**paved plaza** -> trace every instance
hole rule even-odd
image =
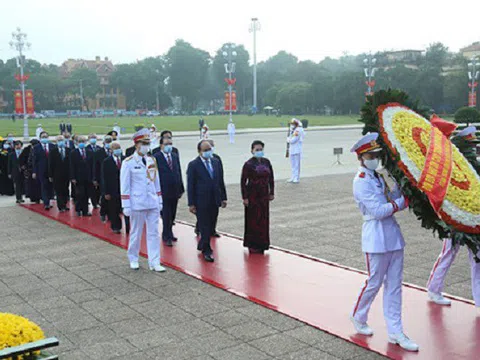
[[[16,313],[37,322],[45,331],[47,336],[59,337],[61,359],[191,359],[195,360],[330,359],[375,359],[381,357],[368,351],[171,269],[164,274],[154,274],[146,270],[146,261],[142,260],[142,269],[136,272],[129,270],[125,251],[102,241],[12,204],[14,198],[1,198],[2,212],[0,222],[0,311]],[[355,157],[347,152],[359,134],[359,130],[331,130],[307,132],[302,170],[305,176],[299,185],[285,184],[289,174],[288,160],[285,156],[285,137],[282,133],[245,134],[237,136],[235,145],[227,144],[227,136],[215,136],[217,152],[223,157],[229,201],[227,209],[221,211],[218,227],[220,231],[243,235],[243,209],[240,196],[239,180],[242,163],[248,158],[250,141],[258,138],[266,142],[266,154],[272,161],[276,177],[276,198],[271,207],[271,244],[364,270],[365,266],[360,248],[361,217],[352,199],[352,180],[357,166]],[[423,229],[412,214],[405,212],[397,215],[407,243],[405,254],[405,281],[424,287],[432,266],[441,248],[441,242]],[[462,249],[448,276],[445,290],[449,293],[471,299],[470,276],[466,249]],[[183,168],[195,155],[196,137],[174,137],[175,144],[180,150]],[[179,206],[178,219],[194,222],[183,197]],[[334,165],[333,147],[343,147],[342,165]],[[405,326],[407,333],[415,324],[408,322]]]

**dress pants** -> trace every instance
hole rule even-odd
[[[395,251],[383,253],[365,253],[368,274],[368,278],[365,283],[356,302],[352,315],[359,323],[367,323],[369,310],[382,284],[384,285],[383,304],[384,316],[387,326],[388,334],[394,334],[403,333],[403,328],[401,316],[402,304],[402,290],[404,249]]]
[[[106,200],[104,195],[101,195],[100,200],[100,216],[105,216],[109,213],[108,200]]]
[[[16,200],[22,200],[23,195],[25,191],[24,192],[24,187],[25,179],[22,173],[21,175],[14,177],[13,180],[14,185],[15,189]]]
[[[99,203],[100,197],[100,189],[99,187],[95,187],[93,183],[89,183],[88,186],[88,197],[90,198],[92,206],[97,207]]]
[[[50,206],[50,201],[53,197],[53,188],[52,184],[49,180],[48,178],[41,178],[40,180],[41,186],[41,190],[42,200],[44,204],[44,206]]]
[[[197,249],[202,251],[203,255],[211,255],[213,251],[210,245],[210,240],[213,234],[213,228],[214,224],[219,212],[218,206],[210,206],[212,207],[197,208],[197,212],[198,228],[200,232],[200,240]]]
[[[169,240],[173,240],[174,236],[172,229],[173,225],[174,215],[178,202],[178,198],[167,198],[163,197],[163,208],[161,213],[162,217],[163,228],[162,235],[162,239],[165,241]]]
[[[231,144],[235,143],[234,136],[235,138],[235,134],[233,133],[229,133],[229,140]]]
[[[81,182],[77,182],[76,187],[75,185],[76,192],[75,197],[76,201],[75,202],[75,207],[77,212],[82,212],[83,214],[84,215],[88,213],[88,191],[90,183],[87,181],[83,181]]]
[[[443,240],[443,244],[442,251],[436,261],[433,268],[427,284],[427,289],[434,293],[439,294],[443,291],[445,278],[459,251],[460,245],[453,246],[453,241],[448,238]],[[469,255],[471,270],[471,281],[473,298],[477,307],[480,307],[480,264],[475,261],[472,251],[469,248]],[[480,253],[476,255],[480,256]]]
[[[65,209],[67,204],[69,192],[68,185],[69,187],[69,181],[67,178],[66,180],[60,179],[61,180],[54,179],[54,183],[53,184],[55,191],[57,199],[57,206],[59,210]]]
[[[146,225],[146,238],[148,258],[148,262],[150,266],[155,266],[160,264],[160,242],[158,226],[159,226],[159,211],[156,207],[155,209],[143,210],[132,210],[130,218],[131,226],[128,249],[127,253],[130,262],[138,262],[141,240],[144,226]]]
[[[300,167],[301,159],[301,155],[300,153],[298,154],[291,154],[289,155],[291,163],[291,180],[297,182],[300,180]]]
[[[108,217],[110,221],[111,229],[114,230],[121,230],[122,228],[122,222],[120,217],[121,207],[121,202],[120,198],[113,198],[113,196],[110,200],[106,201],[105,205],[107,208]]]

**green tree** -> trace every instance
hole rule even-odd
[[[455,114],[455,122],[460,123],[467,123],[468,126],[471,123],[476,123],[480,122],[480,113],[477,109],[470,107],[463,107],[459,109],[458,109]]]
[[[208,68],[210,61],[210,55],[206,51],[195,48],[190,44],[182,40],[177,40],[175,45],[170,48],[166,56],[167,64],[167,72],[169,77],[170,91],[173,96],[181,96],[183,109],[190,112],[195,108],[201,96],[200,90],[204,87]]]
[[[74,95],[76,100],[75,103],[76,106],[82,106],[81,100],[81,96],[83,96],[84,103],[83,105],[87,107],[88,111],[88,99],[94,99],[101,90],[100,82],[98,77],[96,71],[86,68],[80,68],[73,71],[72,72],[69,77],[65,80],[68,87],[68,93]]]

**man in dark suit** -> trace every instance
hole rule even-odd
[[[73,184],[75,184],[76,190],[76,205],[75,203],[76,211],[78,216],[92,216],[88,211],[88,190],[93,184],[93,178],[92,174],[93,170],[93,152],[86,150],[86,138],[83,136],[78,136],[78,148],[71,152],[70,161],[70,177]]]
[[[59,128],[60,134],[64,134],[66,131],[66,125],[64,121],[62,121],[61,123],[60,121]]]
[[[159,173],[160,185],[162,190],[163,206],[161,214],[162,216],[163,228],[162,238],[167,246],[172,246],[172,242],[178,240],[174,235],[172,230],[174,215],[176,211],[179,199],[182,197],[184,190],[180,162],[178,156],[172,152],[172,139],[165,137],[160,139],[160,145],[161,151],[155,155]]]
[[[69,123],[67,123],[66,126],[66,132],[70,133],[71,135],[72,131],[72,125]]]
[[[40,143],[34,146],[32,153],[33,164],[33,168],[32,179],[39,179],[41,186],[42,200],[44,204],[46,210],[49,210],[51,208],[50,201],[53,197],[53,187],[48,178],[48,158],[51,152],[56,146],[49,142],[49,136],[47,132],[43,131],[40,135]]]
[[[210,143],[213,154],[212,156],[219,162],[222,172],[223,173],[224,172],[223,165],[222,161],[220,156],[215,153],[215,146],[214,141],[209,139],[208,142]],[[215,218],[213,227],[212,232],[212,236],[217,238],[221,237],[219,233],[217,232],[216,227],[218,219],[218,212]],[[198,219],[195,228],[195,233],[199,236]]]
[[[63,136],[64,136],[65,145],[65,149],[69,151],[71,151],[75,148],[73,140],[71,138],[71,134],[68,132],[64,132]]]
[[[97,210],[100,199],[100,184],[96,181],[95,176],[95,159],[97,152],[102,151],[101,147],[97,145],[97,134],[91,133],[88,138],[88,144],[85,149],[93,154],[92,163],[93,168],[92,171],[92,182],[89,186],[88,191],[88,195],[91,201],[93,208]]]
[[[48,161],[48,173],[49,179],[52,183],[57,197],[57,206],[60,212],[64,212],[69,210],[67,204],[69,196],[70,170],[70,158],[71,152],[66,149],[64,136],[60,135],[57,138],[57,147],[50,153]]]
[[[102,186],[101,182],[102,180],[102,175],[101,171],[104,160],[111,155],[111,151],[112,137],[107,135],[104,139],[103,143],[104,147],[94,152],[94,166],[93,175],[94,185],[100,186],[100,213],[101,219],[104,223],[106,220],[107,213],[108,211],[107,202],[102,191],[101,192]]]
[[[117,234],[121,233],[122,225],[120,214],[122,209],[121,206],[120,181],[120,171],[122,162],[124,159],[120,145],[118,142],[114,142],[111,146],[112,154],[104,159],[102,166],[102,173],[101,177],[102,191],[106,200],[108,212],[108,217],[110,221],[112,231]]]
[[[23,144],[21,141],[14,141],[14,150],[9,154],[8,163],[8,175],[13,181],[15,189],[16,203],[24,203],[23,197],[24,189],[24,173],[19,160],[22,152],[22,148]]]
[[[225,208],[227,205],[227,199],[226,190],[224,182],[223,171],[218,161],[212,155],[211,144],[207,141],[203,140],[198,143],[197,148],[199,156],[189,163],[187,172],[188,192],[188,204],[190,212],[197,216],[200,233],[200,240],[197,249],[203,252],[204,258],[208,262],[213,262],[212,250],[210,244],[214,222],[220,207]]]

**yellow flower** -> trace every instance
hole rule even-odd
[[[39,326],[27,319],[17,315],[6,313],[0,313],[0,350],[5,348],[17,346],[31,342],[37,341],[45,338],[44,334]],[[38,354],[41,352],[36,352],[34,353]]]

